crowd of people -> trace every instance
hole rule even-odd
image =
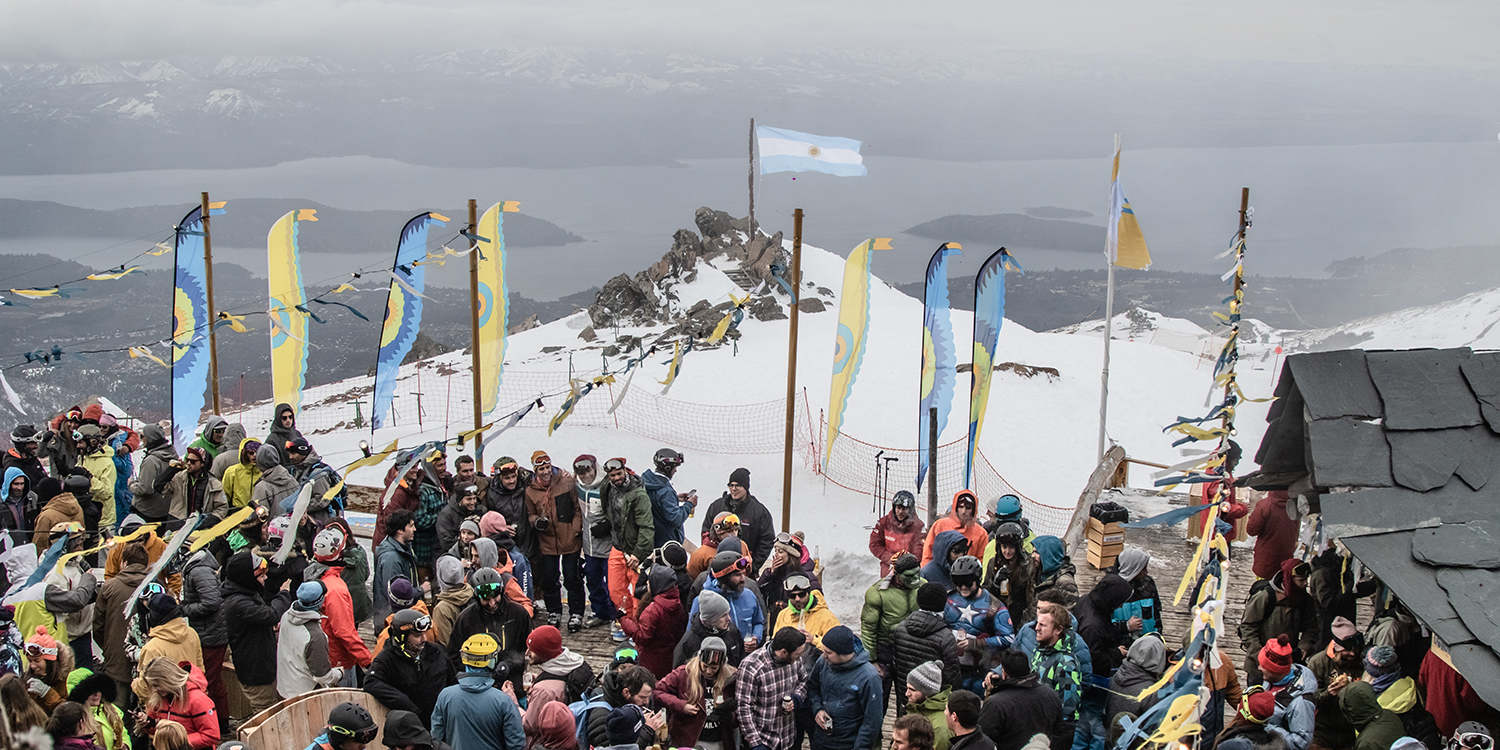
[[[1131,727],[1160,698],[1151,688],[1186,652],[1188,637],[1170,638],[1147,551],[1130,546],[1088,591],[1081,591],[1064,540],[1034,532],[1014,494],[987,501],[964,489],[930,528],[919,518],[913,494],[901,490],[869,534],[870,569],[880,578],[865,591],[858,622],[842,622],[828,606],[821,567],[801,534],[779,532],[741,467],[688,533],[700,501],[672,484],[685,456],[663,447],[639,473],[625,458],[583,454],[557,465],[544,450],[483,466],[439,447],[389,470],[369,554],[354,539],[339,478],[297,428],[295,410],[281,404],[264,439],[213,416],[180,457],[162,424],[129,429],[96,405],[67,411],[43,427],[18,425],[3,460],[0,554],[7,594],[0,609],[0,706],[10,733],[43,732],[68,750],[217,748],[233,728],[227,667],[251,714],[324,686],[362,690],[387,710],[383,726],[357,701],[336,706],[308,750],[360,750],[380,736],[385,747],[472,750],[622,750],[673,747],[713,750],[878,750],[893,702],[892,750],[1093,750],[1142,743]],[[1222,649],[1192,661],[1206,694],[1195,747],[1242,750],[1491,750],[1490,710],[1443,657],[1410,611],[1333,547],[1302,558],[1284,493],[1273,493],[1251,509],[1230,498],[1224,517],[1249,517],[1255,583],[1235,628],[1245,652],[1243,677]],[[609,664],[593,664],[566,644],[583,629],[607,628],[615,650]],[[1357,605],[1368,596],[1375,605],[1374,621],[1359,629]],[[198,531],[172,550],[166,541],[192,518]]]

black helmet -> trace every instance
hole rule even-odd
[[[977,558],[971,555],[964,555],[953,562],[950,568],[950,577],[956,585],[965,585],[977,583],[981,575],[981,563]]]
[[[393,636],[403,636],[412,632],[426,632],[431,628],[432,622],[430,617],[417,609],[402,609],[393,615],[390,627]]]
[[[997,527],[995,533],[995,539],[997,543],[1005,543],[1014,546],[1019,546],[1025,535],[1023,528],[1020,524],[1013,522],[1004,522]]]
[[[18,446],[24,443],[35,443],[40,442],[40,437],[35,426],[27,424],[19,425],[10,434],[12,444]]]
[[[76,497],[81,497],[84,493],[88,493],[91,488],[91,479],[86,476],[75,474],[71,474],[64,478],[63,485],[63,490],[68,493],[72,494]]]
[[[684,457],[678,452],[670,448],[662,448],[657,451],[653,457],[653,461],[655,468],[659,471],[673,471],[685,461]]]
[[[905,490],[901,490],[896,493],[892,501],[892,507],[904,507],[910,509],[915,509],[915,498],[912,492]]]
[[[378,727],[368,710],[356,703],[345,702],[336,706],[330,711],[327,729],[329,734],[341,738],[352,739],[360,743],[368,743],[373,742],[378,733]]]

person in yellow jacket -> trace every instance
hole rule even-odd
[[[239,442],[238,461],[225,470],[222,477],[222,487],[232,512],[250,503],[254,484],[259,480],[261,472],[255,461],[255,456],[261,445],[260,441],[254,438],[245,438]]]
[[[88,470],[91,480],[91,498],[78,498],[81,503],[90,499],[102,505],[99,523],[100,527],[112,527],[116,523],[115,492],[117,472],[114,462],[115,450],[108,446],[98,426],[84,424],[76,433],[80,438],[80,454],[79,465]]]
[[[186,661],[203,670],[204,664],[201,645],[198,636],[180,612],[177,600],[169,594],[159,593],[152,597],[148,604],[148,615],[151,626],[148,639],[141,649],[137,664],[150,664],[156,657],[164,657],[173,665]],[[132,681],[132,690],[144,704],[151,698],[152,690],[143,678],[138,676]]]
[[[773,632],[778,632],[784,627],[793,627],[805,633],[810,643],[820,649],[823,634],[842,623],[828,608],[821,591],[812,588],[811,582],[805,575],[795,574],[785,578],[784,585],[788,598],[788,605],[778,613]]]

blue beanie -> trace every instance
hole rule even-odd
[[[846,626],[840,625],[829,630],[822,638],[822,645],[837,654],[842,655],[847,655],[855,652],[856,644],[855,636],[851,629]]]
[[[297,601],[293,607],[300,611],[310,611],[319,609],[324,602],[326,591],[324,585],[318,581],[308,581],[299,585],[296,591]]]

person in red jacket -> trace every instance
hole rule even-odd
[[[385,486],[388,490],[393,482],[399,481],[399,485],[392,494],[389,501],[378,510],[371,549],[378,547],[385,536],[385,520],[390,513],[400,509],[408,510],[415,515],[421,508],[419,489],[425,470],[421,462],[415,462],[403,477],[396,477],[399,465],[393,465],[387,472]]]
[[[1451,737],[1461,723],[1484,712],[1486,708],[1484,702],[1465,679],[1434,648],[1427,652],[1420,668],[1418,680],[1426,709],[1431,713],[1442,737]]]
[[[1285,491],[1270,491],[1266,497],[1257,503],[1250,515],[1246,528],[1249,535],[1257,537],[1254,549],[1252,570],[1258,579],[1269,579],[1279,571],[1283,561],[1293,556],[1298,539],[1298,522],[1290,518],[1286,511],[1288,496]]]
[[[638,612],[621,618],[620,625],[629,638],[633,639],[639,653],[639,664],[647,668],[659,679],[666,677],[672,670],[675,648],[687,630],[687,614],[682,605],[675,572],[666,566],[656,565],[647,574],[648,596],[638,602]]]
[[[935,521],[927,534],[921,562],[924,566],[933,559],[933,541],[939,533],[950,530],[959,530],[969,542],[969,548],[973,550],[981,550],[988,541],[988,534],[983,525],[977,522],[978,497],[971,490],[963,489],[954,494],[950,513]]]
[[[172,721],[179,723],[187,730],[189,743],[194,750],[204,749],[211,750],[217,746],[220,738],[219,725],[213,702],[206,693],[206,677],[193,663],[184,661],[174,664],[167,658],[157,657],[142,669],[141,678],[152,691],[146,706],[146,725],[138,728],[148,735],[154,734],[155,722]]]
[[[882,578],[890,574],[890,561],[897,554],[904,551],[920,557],[925,523],[916,516],[915,499],[911,492],[901,489],[894,497],[890,513],[879,519],[872,530],[869,540],[869,551],[879,561]]]
[[[326,588],[322,627],[328,638],[329,657],[331,664],[344,670],[346,686],[354,687],[358,686],[358,676],[352,667],[369,668],[373,658],[359,634],[353,612],[353,601],[348,588],[341,575],[343,569],[342,556],[346,542],[344,534],[337,526],[327,526],[314,539],[314,563],[308,566],[303,576],[308,580],[320,580]]]

